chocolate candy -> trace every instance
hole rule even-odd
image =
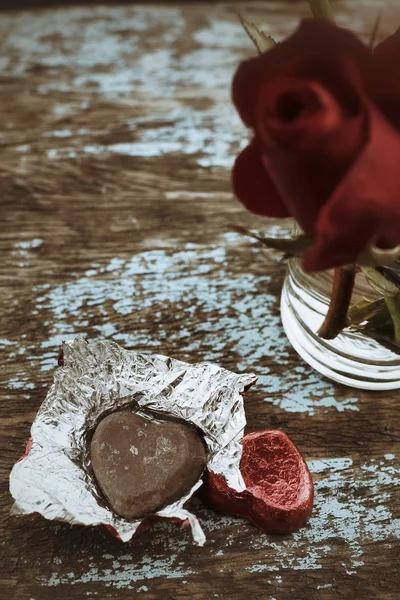
[[[242,492],[237,492],[229,487],[223,477],[212,472],[207,473],[202,491],[203,498],[212,508],[224,514],[246,518],[261,529],[269,533],[282,534],[294,532],[306,523],[311,515],[313,503],[313,485],[310,472],[300,452],[283,432],[263,430],[248,434],[242,439],[243,451],[240,469],[247,488]]]
[[[113,512],[127,519],[138,519],[153,513],[178,500],[188,493],[201,476],[206,464],[206,456],[205,445],[199,434],[190,426],[177,422],[147,418],[128,411],[111,413],[101,421],[95,430],[91,443],[90,452],[93,471],[98,484]]]

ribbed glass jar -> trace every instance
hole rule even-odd
[[[289,261],[287,274],[284,283],[281,300],[281,312],[284,329],[292,345],[302,358],[319,372],[331,379],[355,388],[373,390],[388,390],[400,388],[400,355],[359,331],[347,329],[333,340],[322,340],[317,334],[327,312],[331,293],[333,273],[329,271],[307,275],[303,270],[299,259],[295,258]],[[353,293],[352,304],[364,299],[373,300],[380,298],[360,272],[356,277],[356,281]]]

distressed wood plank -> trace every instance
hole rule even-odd
[[[0,318],[1,382],[6,382],[0,409],[0,466],[1,506],[0,587],[14,599],[131,598],[133,593],[148,599],[244,599],[244,595],[262,599],[398,598],[400,509],[398,393],[369,393],[348,389],[323,379],[302,362],[288,344],[279,321],[279,295],[285,270],[278,257],[232,232],[232,224],[257,228],[261,221],[245,212],[230,195],[229,166],[248,136],[230,104],[229,84],[237,63],[254,52],[236,17],[237,4],[191,4],[170,6],[92,6],[3,13],[0,20],[0,187],[1,191],[0,298],[4,308]],[[109,338],[129,348],[156,351],[190,361],[209,360],[238,371],[255,370],[261,379],[245,400],[249,428],[280,428],[287,432],[308,459],[316,484],[316,508],[309,525],[293,536],[281,539],[263,534],[243,521],[222,518],[200,505],[195,507],[209,540],[202,550],[192,545],[188,530],[161,524],[125,546],[101,530],[48,522],[36,517],[9,517],[8,477],[11,466],[23,452],[30,424],[50,385],[60,342],[79,333],[95,340]],[[243,3],[243,13],[276,38],[287,34],[308,11],[306,3]],[[380,2],[336,1],[338,21],[369,37]],[[383,16],[381,36],[391,33],[400,18],[396,0],[389,1]],[[271,229],[283,224],[269,223]]]

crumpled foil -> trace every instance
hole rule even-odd
[[[143,520],[130,521],[115,515],[102,500],[88,465],[87,434],[96,424],[103,413],[108,413],[137,403],[138,408],[180,418],[196,426],[202,431],[208,452],[207,465],[210,470],[225,477],[229,486],[241,492],[245,487],[239,468],[242,451],[241,441],[246,423],[242,395],[257,379],[253,374],[239,375],[211,364],[190,364],[164,356],[125,350],[112,341],[88,343],[80,336],[64,345],[64,365],[55,372],[54,381],[31,427],[32,446],[26,456],[13,467],[10,477],[10,491],[15,500],[12,510],[13,514],[38,513],[48,519],[87,525],[105,525],[114,529],[123,541],[130,540]],[[190,523],[194,542],[204,545],[205,537],[197,518],[183,506],[202,483],[201,478],[185,497],[159,511],[156,515],[163,518],[176,518]]]

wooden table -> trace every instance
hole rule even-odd
[[[0,86],[1,294],[0,341],[2,349],[1,444],[1,597],[23,600],[144,598],[210,600],[399,599],[400,473],[400,435],[398,393],[366,393],[336,385],[315,373],[291,350],[280,325],[279,296],[285,269],[276,254],[262,250],[232,231],[232,225],[277,227],[252,217],[231,197],[229,166],[248,136],[229,102],[229,84],[237,62],[255,52],[237,20],[237,4],[140,5],[138,6],[92,6],[2,13],[0,19]],[[9,517],[8,473],[23,451],[32,421],[52,381],[60,342],[79,333],[92,340],[109,338],[128,348],[164,353],[188,361],[212,361],[238,372],[256,371],[260,381],[246,398],[248,428],[282,428],[302,450],[314,475],[316,493],[315,512],[308,526],[285,539],[266,535],[244,521],[220,517],[199,504],[195,508],[207,535],[204,548],[193,546],[188,529],[164,524],[124,545],[103,530],[53,523],[38,517]],[[245,2],[242,13],[278,37],[292,30],[300,16],[308,14],[307,3]],[[338,21],[366,35],[384,2],[336,1]],[[400,21],[397,0],[389,1],[382,20],[381,36],[392,32]]]

